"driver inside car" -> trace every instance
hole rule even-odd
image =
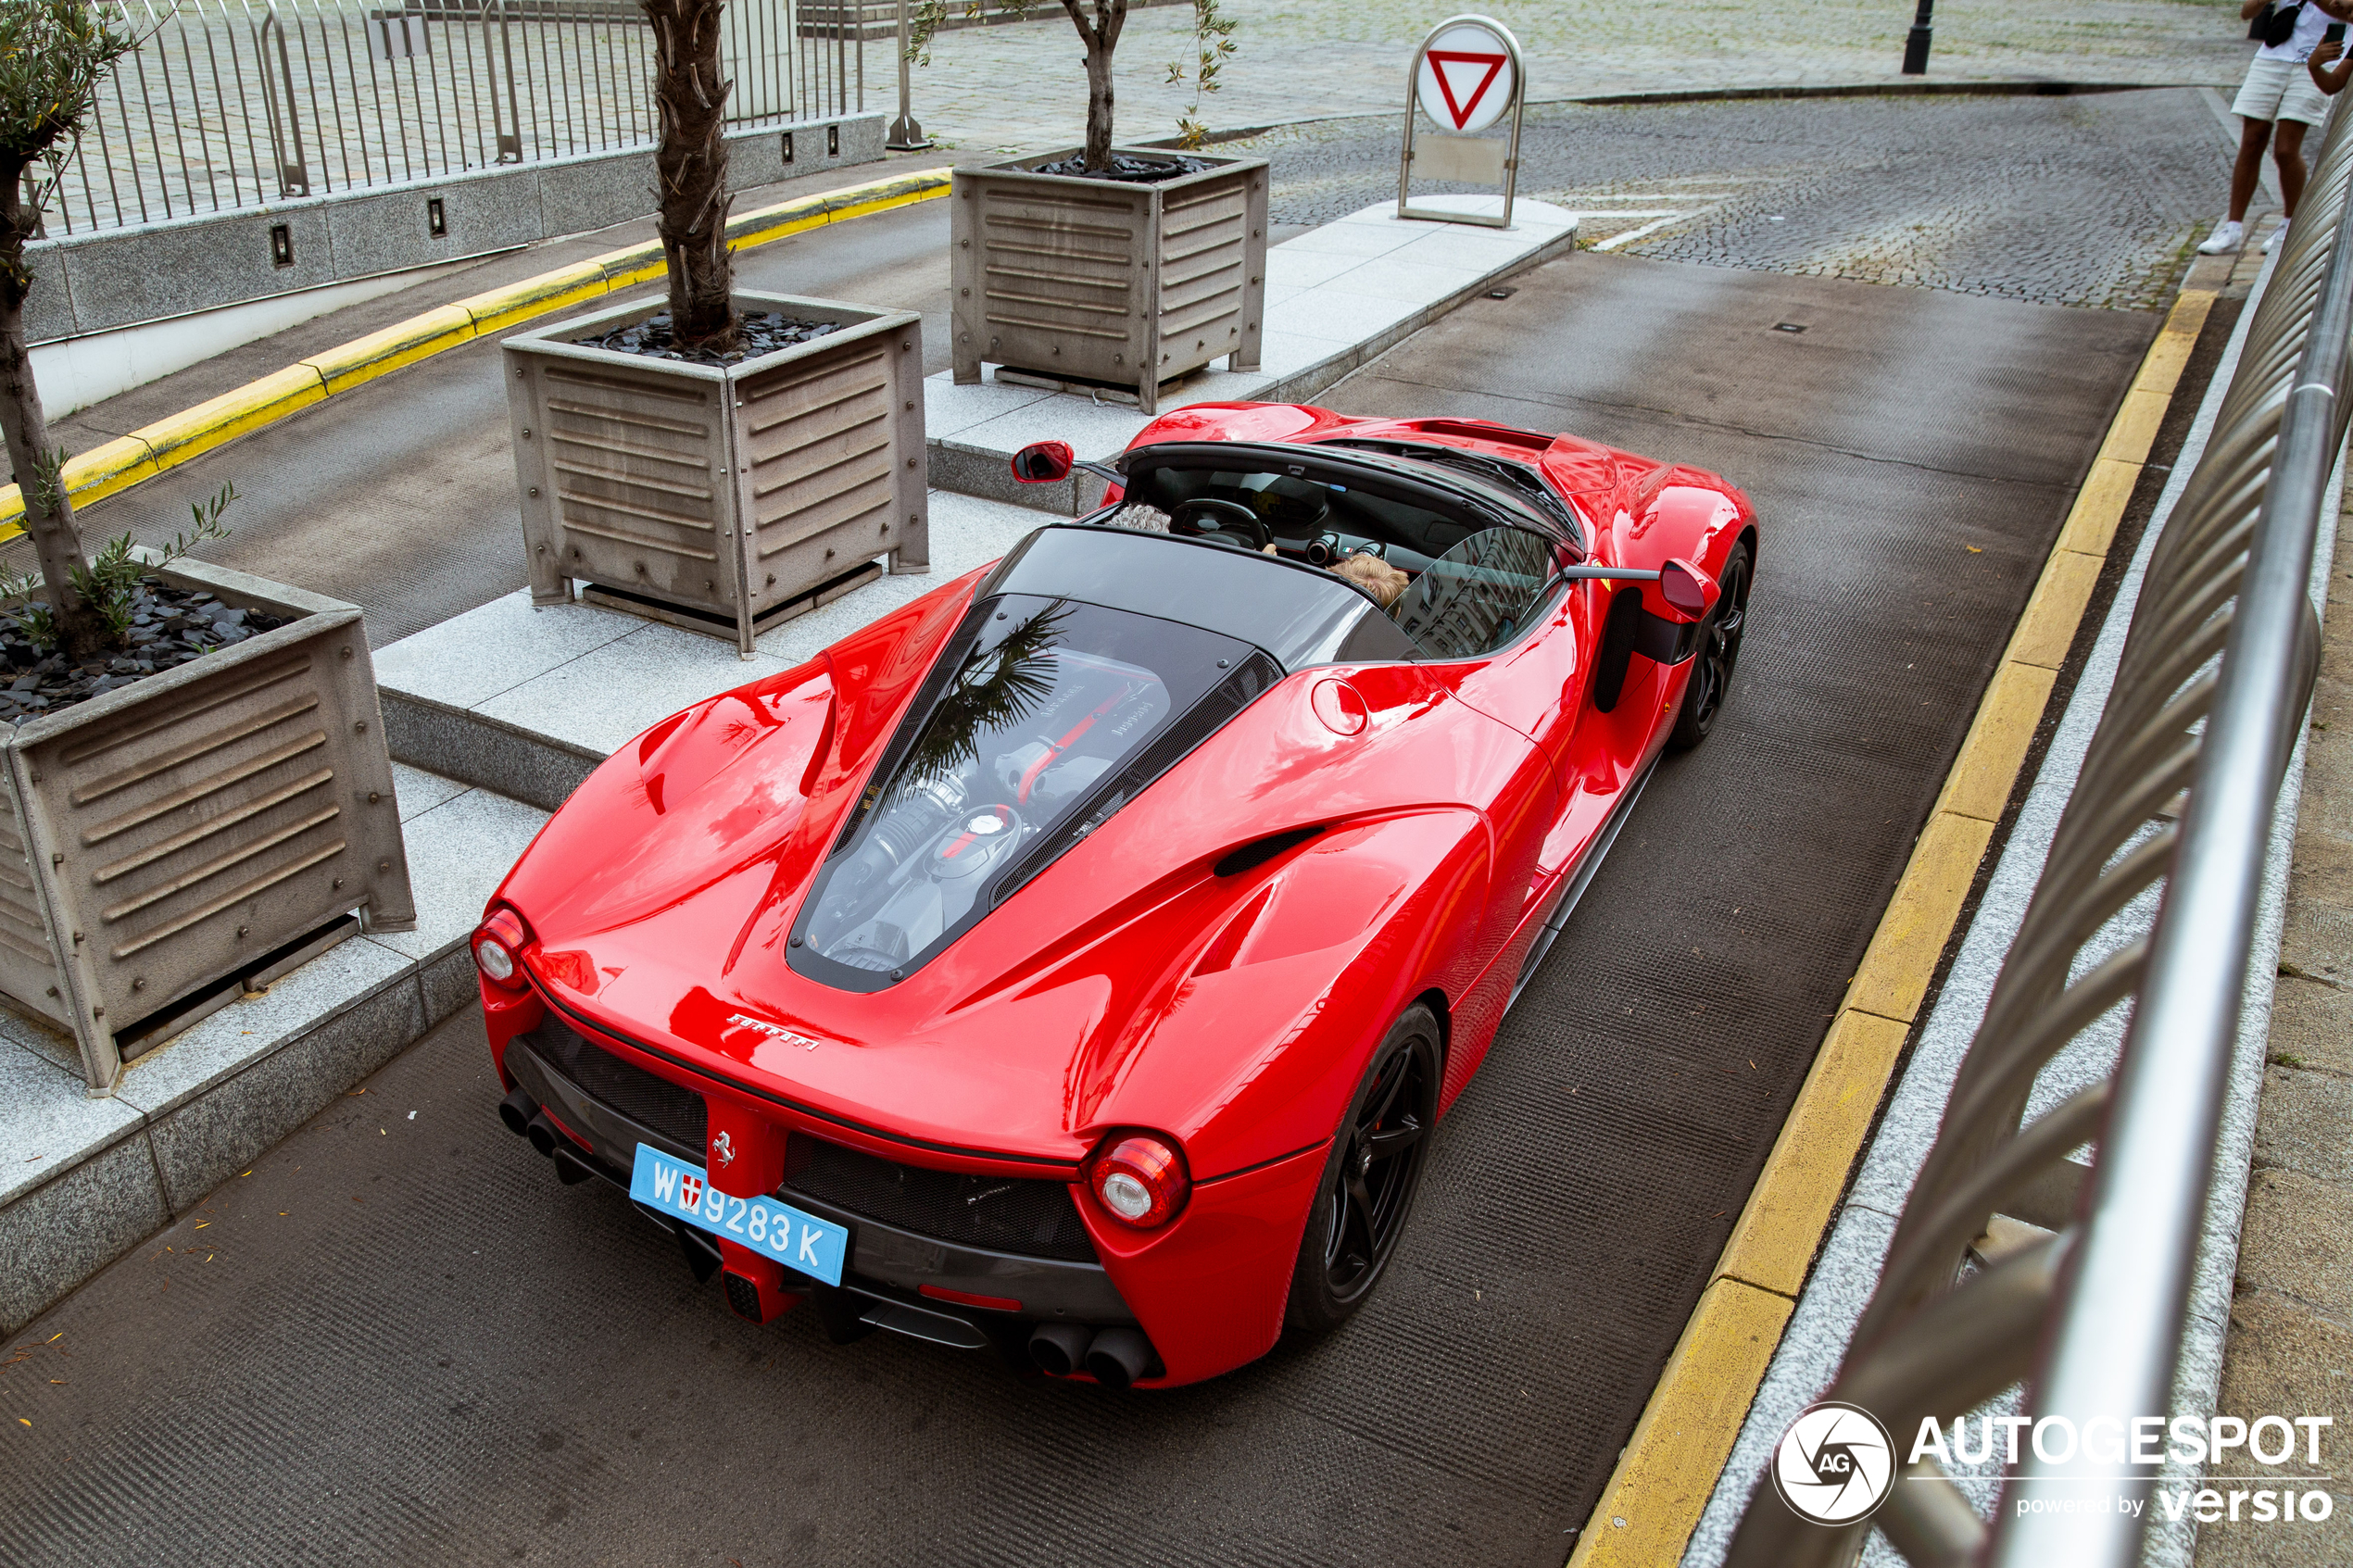
[[[1409,575],[1370,552],[1348,555],[1327,569],[1364,588],[1385,609],[1392,609],[1411,583]],[[1309,533],[1321,524],[1328,510],[1320,495],[1289,495],[1272,484],[1254,496],[1254,508],[1278,532],[1288,534]],[[1148,533],[1169,533],[1172,521],[1168,513],[1145,502],[1130,502],[1106,521],[1113,526]],[[1264,553],[1278,554],[1276,544],[1264,546]]]

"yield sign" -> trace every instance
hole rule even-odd
[[[1454,129],[1460,132],[1478,108],[1486,91],[1508,61],[1506,55],[1432,50],[1427,56],[1435,68],[1434,73]],[[1457,81],[1472,79],[1466,92],[1458,88]]]
[[[1441,127],[1454,133],[1473,133],[1491,125],[1509,109],[1517,91],[1510,47],[1490,26],[1473,19],[1442,28],[1428,44],[1416,72],[1416,94],[1422,112]]]

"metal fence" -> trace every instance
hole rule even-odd
[[[655,136],[649,31],[635,0],[412,0],[405,8],[333,0],[107,0],[124,29],[141,41],[103,86],[45,216],[52,236],[237,209],[292,197],[446,177],[467,169],[648,145]],[[851,113],[864,108],[864,41],[837,6],[829,19],[803,21],[796,0],[731,0],[724,16],[723,59],[734,84],[727,119],[745,126]]]
[[[1874,1524],[1912,1563],[2120,1568],[2137,1560],[2154,1475],[2120,1443],[2095,1453],[2086,1423],[2168,1413],[2222,1123],[2276,802],[2318,670],[2319,633],[2309,587],[2326,484],[2347,433],[2348,338],[2353,336],[2353,116],[2336,115],[2253,320],[2208,442],[2151,555],[2110,695],[2037,884],[1833,1386],[1822,1397],[1871,1411],[1898,1436],[1898,1467],[1923,1417],[1951,1421],[2026,1381],[2025,1415],[2066,1417],[2085,1440],[2059,1464],[2021,1447],[1991,1529],[1931,1458],[1907,1469],[1870,1524],[1831,1529],[1798,1519],[1760,1482],[1728,1554],[1733,1568],[1797,1568],[1847,1562]],[[2088,1141],[2098,1148],[2073,1223],[1970,1264],[1973,1238]],[[2132,1016],[2114,1071],[2023,1127],[2020,1121],[2041,1070],[2085,1029],[2128,1002]],[[2143,1508],[2017,1513],[2007,1498],[2064,1477]],[[2120,911],[2161,884],[2157,919],[2145,935],[2118,945]]]

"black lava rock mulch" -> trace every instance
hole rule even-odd
[[[1214,166],[1205,160],[1179,156],[1162,158],[1148,158],[1115,153],[1107,169],[1088,169],[1081,153],[1065,158],[1035,167],[1031,173],[1146,183],[1155,183],[1203,171]]]
[[[724,355],[678,347],[673,338],[671,315],[666,310],[638,323],[575,341],[582,345],[644,356],[709,365],[733,365],[839,331],[839,323],[799,320],[775,313],[748,314],[740,320],[737,349]]]
[[[170,587],[151,576],[133,591],[132,620],[126,648],[84,664],[71,665],[62,653],[44,653],[29,639],[17,614],[0,614],[0,721],[17,723],[39,718],[141,679],[194,660],[204,654],[285,624],[283,618],[227,605],[209,593]]]

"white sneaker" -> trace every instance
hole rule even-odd
[[[2276,245],[2284,240],[2288,229],[2288,221],[2284,220],[2264,240],[2260,248],[2262,253],[2268,255],[2271,253]]]
[[[2209,238],[2196,248],[2199,255],[2213,255],[2237,252],[2242,247],[2245,237],[2245,226],[2243,222],[2224,220],[2213,232]]]

